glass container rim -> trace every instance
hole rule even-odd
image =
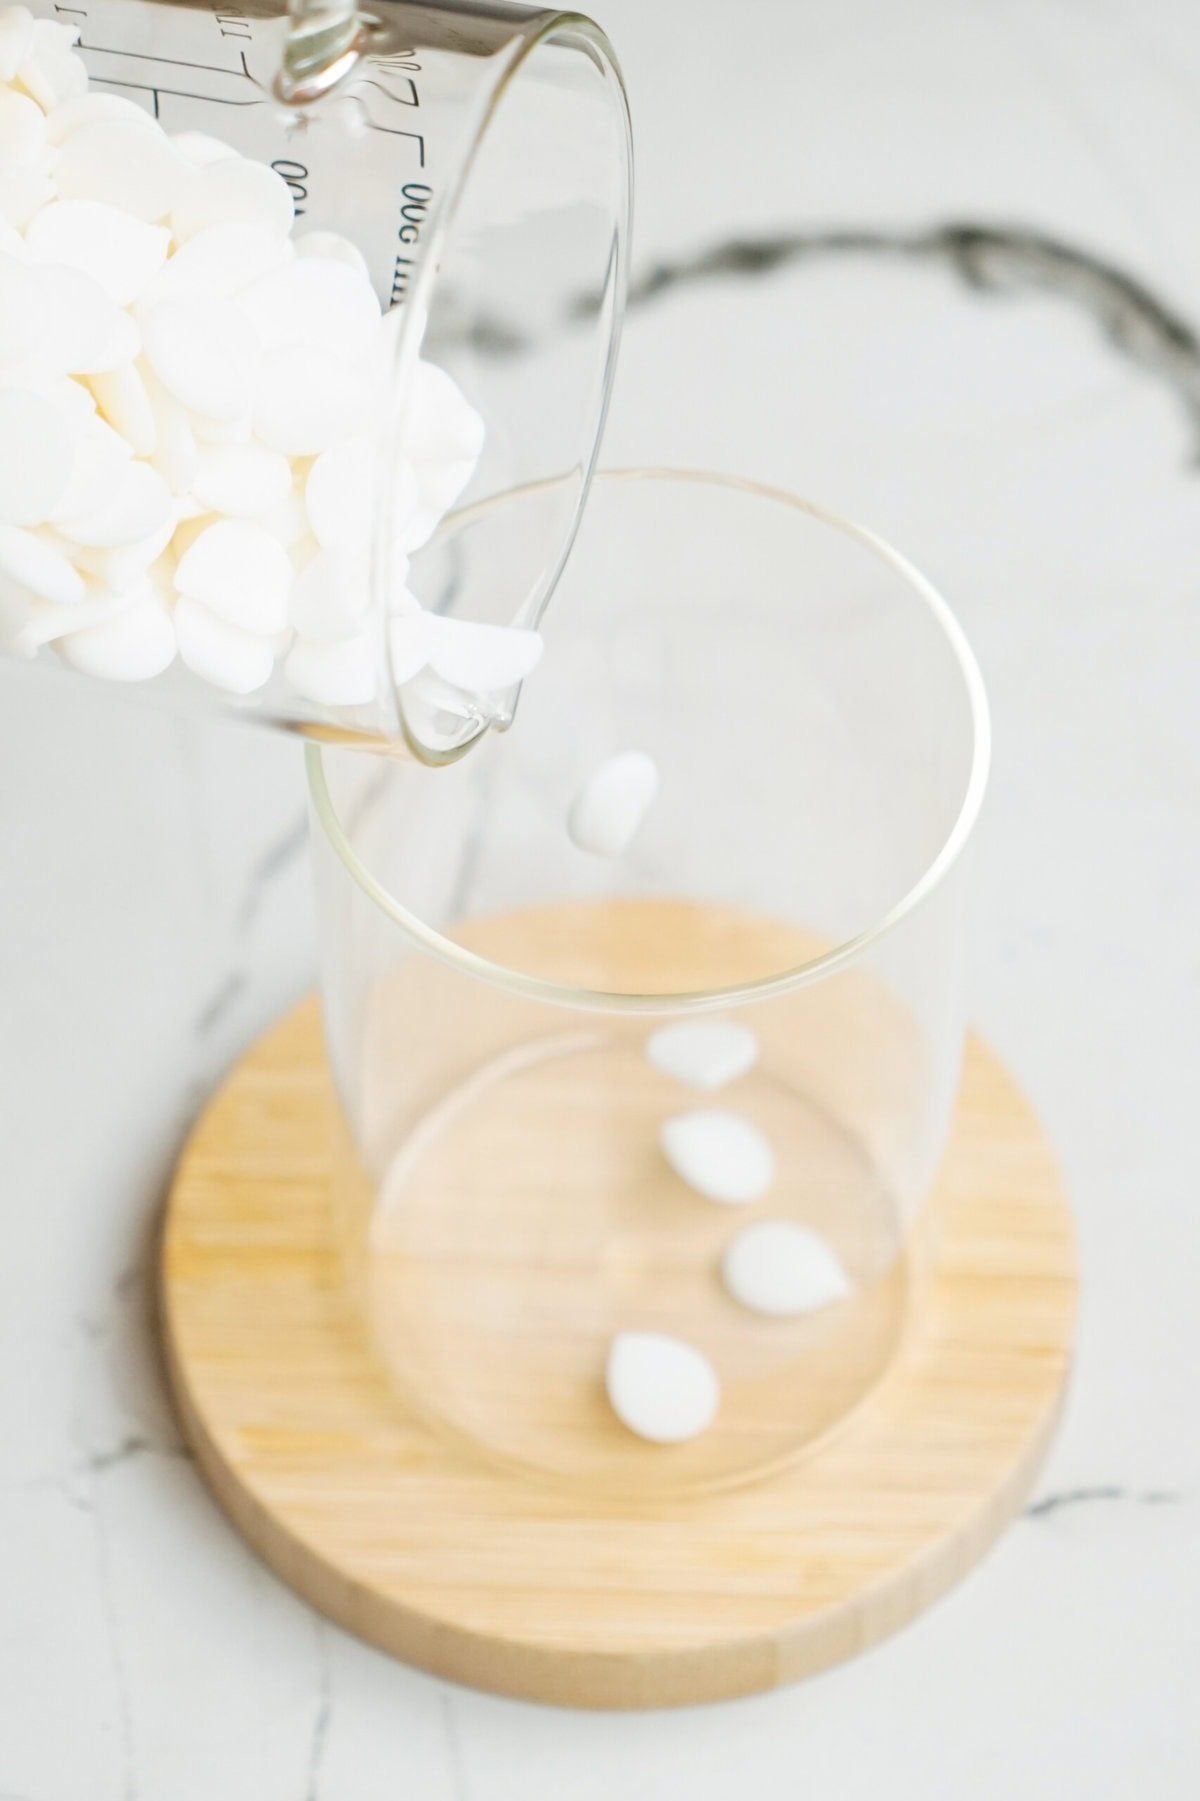
[[[414,944],[456,970],[522,997],[579,1010],[621,1015],[681,1014],[714,1011],[770,999],[827,978],[858,962],[928,901],[955,865],[973,832],[986,790],[991,760],[991,721],[985,686],[975,654],[953,611],[934,585],[905,557],[873,531],[820,504],[752,479],[694,469],[634,467],[599,471],[595,480],[601,485],[650,481],[705,485],[742,493],[792,509],[858,542],[896,573],[923,605],[950,650],[967,700],[972,734],[969,771],[958,811],[939,847],[915,881],[876,921],[825,951],[794,966],[748,982],[671,994],[638,994],[587,988],[516,970],[475,953],[429,925],[397,900],[354,851],[338,815],[326,777],[323,746],[313,741],[304,746],[311,805],[331,847],[356,885]],[[517,488],[495,498],[498,503],[525,492]]]
[[[633,206],[632,131],[627,85],[616,52],[603,28],[581,11],[530,8],[525,18],[513,13],[514,31],[482,109],[468,133],[465,148],[450,184],[431,214],[394,349],[391,419],[384,441],[385,463],[394,466],[402,440],[407,389],[416,369],[433,298],[456,217],[499,107],[521,72],[540,48],[571,33],[586,43],[610,84],[624,151],[621,214],[615,242],[614,303],[591,442],[582,467],[578,502],[544,589],[541,604],[530,623],[535,625],[563,570],[580,527],[589,489],[595,474],[615,380],[625,308]],[[393,539],[389,504],[376,504],[371,560],[377,617],[385,619]],[[393,678],[390,691],[395,713],[393,729],[404,729]],[[385,656],[391,676],[391,651],[384,633]]]

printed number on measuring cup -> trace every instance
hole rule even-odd
[[[427,183],[407,183],[401,190],[403,198],[400,214],[403,221],[398,231],[399,242],[408,245],[416,243],[419,238],[433,190]]]
[[[410,182],[402,188],[401,223],[397,234],[401,245],[414,246],[419,238],[433,193],[432,187],[423,182]],[[396,305],[406,297],[409,270],[414,266],[415,258],[399,252],[395,258],[391,296],[391,305]]]
[[[399,71],[421,72],[421,64],[414,59],[414,53],[410,48],[372,59],[372,85],[396,104],[416,107],[420,105],[419,94],[411,73],[400,74]],[[407,89],[407,93],[396,91],[396,85],[388,85],[380,79],[381,75],[389,76],[391,83]]]

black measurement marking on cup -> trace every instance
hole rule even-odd
[[[210,0],[210,10],[222,38],[231,38],[252,41],[253,35],[250,21],[243,9],[236,4],[229,4],[227,0]]]
[[[54,0],[55,12],[69,16],[81,29],[80,50],[84,51],[93,85],[148,95],[155,119],[161,117],[163,100],[174,99],[224,107],[249,108],[267,105],[266,91],[252,75],[244,46],[255,44],[254,21],[241,0],[208,0],[205,8],[229,50],[212,50],[232,60],[218,63],[121,47],[108,43],[84,43],[81,32],[90,21],[87,4],[75,6]],[[350,82],[348,91],[356,95],[367,129],[410,140],[415,145],[417,167],[425,169],[427,144],[422,133],[383,121],[412,115],[422,102],[414,79],[423,69],[412,48],[369,60],[371,76]],[[430,184],[413,180],[402,189],[397,251],[393,265],[392,304],[404,298],[416,258],[404,252],[415,248],[434,194]],[[291,191],[296,217],[305,217],[311,192],[312,168],[293,158],[277,158],[270,164]],[[192,72],[194,84],[182,85],[177,70]]]
[[[406,182],[400,191],[400,224],[395,234],[400,244],[391,272],[391,304],[396,307],[409,291],[409,276],[417,259],[404,253],[415,248],[433,196],[429,182]],[[422,103],[413,78],[423,72],[414,50],[397,50],[373,60],[373,73],[366,84],[397,106],[418,106]],[[425,167],[425,140],[419,133],[370,120],[376,131],[389,131],[393,137],[411,137],[416,143],[417,167]]]
[[[236,38],[248,41],[252,39],[252,31],[249,19],[239,7],[214,4],[211,9],[222,38]]]
[[[420,108],[420,97],[413,75],[421,72],[422,65],[416,60],[414,49],[407,48],[369,59],[370,75],[364,75],[351,87],[358,97],[369,129],[388,135],[408,138],[416,145],[418,166],[423,169],[426,161],[425,140],[422,134],[400,127],[385,124],[375,117],[367,90],[380,95],[393,106]]]
[[[388,101],[395,101],[396,106],[421,106],[412,76],[404,76],[404,84],[408,90],[407,94],[396,94],[395,88],[386,88],[382,82],[372,76],[363,84],[369,88],[378,88],[378,92],[387,96]]]
[[[419,92],[412,76],[421,72],[422,66],[416,59],[412,49],[401,49],[387,55],[370,57],[368,61],[371,74],[360,79],[360,85],[374,88],[395,104],[416,107],[420,106]],[[397,87],[408,90],[402,93],[395,91]],[[381,75],[394,85],[386,85]]]
[[[401,188],[400,224],[397,235],[401,245],[407,248],[416,247],[433,195],[433,188],[425,182],[409,182]],[[395,306],[406,297],[410,271],[416,264],[417,259],[400,251],[395,257],[391,294],[391,305]]]
[[[184,68],[199,72],[234,77],[251,83],[252,79],[244,52],[239,53],[240,68],[232,69],[219,65],[212,65],[186,59],[166,57],[159,54],[134,51],[95,44],[88,44],[81,41],[78,46],[79,51],[112,56],[140,62],[148,62],[170,67]],[[182,93],[187,97],[207,101],[221,98],[189,90],[170,90]]]
[[[306,210],[304,203],[308,197],[307,183],[309,178],[309,170],[305,165],[292,159],[277,159],[272,162],[271,167],[285,182],[292,193],[294,205],[294,213],[297,218],[303,217]]]
[[[81,33],[77,48],[84,54],[92,85],[149,94],[155,119],[160,117],[162,99],[171,98],[239,108],[261,106],[266,99],[252,78],[244,49],[237,52],[235,66],[215,64],[85,41]],[[159,82],[152,78],[154,70],[189,70],[198,77],[217,76],[217,83],[201,81],[186,87],[173,85],[178,76]],[[87,21],[86,9],[59,8]],[[232,81],[241,92],[205,91],[227,87]],[[118,68],[107,65],[105,59],[116,59]],[[121,65],[135,65],[127,72]]]
[[[373,58],[375,66],[387,70],[400,70],[415,73],[421,72],[422,65],[415,58],[415,50],[411,48],[398,48],[392,52]]]

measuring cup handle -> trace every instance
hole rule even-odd
[[[351,3],[330,4],[330,0],[288,0],[289,30],[285,44],[282,64],[274,80],[275,97],[288,106],[314,103],[343,81],[371,49],[378,49],[377,27]]]

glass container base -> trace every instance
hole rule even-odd
[[[360,1214],[365,1235],[352,1262],[363,1285],[362,1306],[385,1364],[415,1410],[481,1449],[544,1475],[580,1484],[585,1497],[610,1484],[624,1494],[688,1490],[755,1478],[803,1451],[855,1408],[887,1367],[903,1327],[911,1267],[897,1210],[869,1146],[796,1078],[796,1043],[818,1026],[806,995],[781,1003],[754,1067],[713,1094],[698,1093],[653,1066],[645,1046],[657,1023],[539,1009],[533,1034],[509,1007],[501,1044],[495,993],[422,958],[391,969],[373,997],[372,1069],[383,1093],[391,1090],[389,1043],[395,1022],[421,1021],[423,1051],[438,1065],[438,1042],[481,1049],[460,1062],[407,1132]],[[798,932],[745,914],[670,900],[613,900],[528,909],[460,930],[475,952],[520,964],[523,948],[558,940],[604,981],[627,986],[647,959],[685,983],[689,962],[710,968],[712,942],[722,937],[728,962],[750,968],[788,937],[797,956],[810,945]],[[667,1332],[699,1347],[721,1375],[723,1401],[713,1427],[687,1444],[649,1447],[615,1420],[602,1381],[609,1343],[623,1331]],[[801,1319],[771,1319],[749,1311],[728,1295],[721,1278],[723,1252],[742,1229],[760,1219],[796,1221],[821,1235],[850,1277],[850,1296]],[[688,1186],[666,1161],[659,1139],[665,1121],[696,1108],[731,1110],[764,1133],[777,1161],[771,1189],[754,1205],[719,1205]],[[874,1042],[913,1031],[891,995],[863,978],[859,1010],[874,1002]]]

